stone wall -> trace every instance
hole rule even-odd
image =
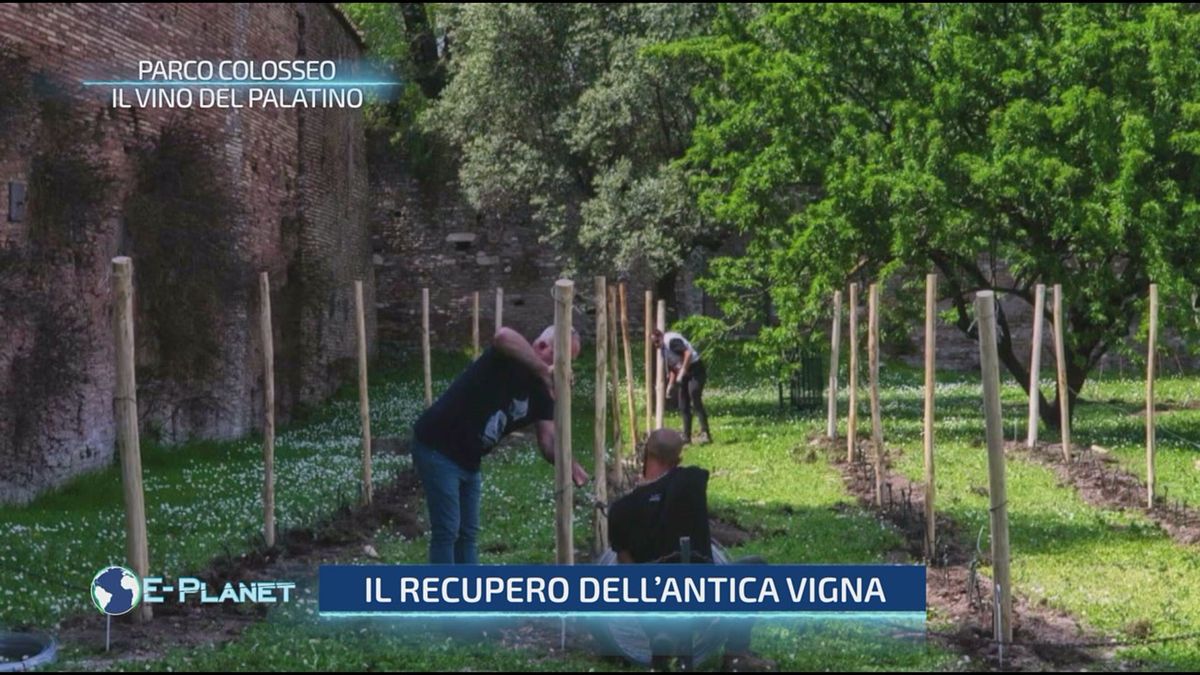
[[[503,322],[527,335],[553,321],[553,303],[550,292],[563,267],[554,252],[539,244],[537,232],[527,220],[477,214],[460,195],[453,181],[441,182],[435,187],[425,186],[400,164],[372,163],[372,223],[380,340],[418,346],[420,337],[422,288],[430,288],[431,342],[437,347],[449,349],[470,348],[473,293],[480,291],[481,341],[491,335],[495,324],[496,288],[503,288]]]
[[[480,292],[480,339],[486,344],[495,327],[496,288],[503,288],[503,323],[527,336],[536,336],[544,327],[553,323],[554,307],[551,290],[564,269],[563,257],[540,240],[541,232],[526,214],[482,214],[473,209],[457,187],[453,167],[442,167],[420,181],[414,169],[387,150],[387,138],[372,138],[370,161],[373,239],[380,339],[412,348],[419,346],[421,323],[421,288],[430,288],[431,342],[437,349],[471,349],[473,295]],[[576,278],[574,326],[588,342],[594,330],[593,277]],[[629,279],[627,303],[634,347],[640,349],[647,273],[635,271]]]
[[[385,134],[368,134],[372,213],[370,217],[378,293],[379,339],[413,351],[419,348],[421,325],[421,288],[430,288],[431,340],[436,349],[470,350],[473,293],[480,291],[481,340],[486,342],[495,327],[496,287],[504,288],[504,324],[532,338],[553,321],[554,306],[550,291],[564,269],[564,258],[541,240],[541,229],[525,214],[490,214],[474,211],[458,187],[453,162],[444,151],[432,166],[416,169],[393,151]],[[714,255],[738,255],[745,247],[745,238],[735,237],[716,252],[696,248],[676,273],[657,280],[644,266],[620,273],[609,270],[610,284],[622,278],[626,281],[631,350],[639,360],[643,351],[646,290],[667,300],[667,325],[693,314],[717,315],[720,309],[694,282],[706,272],[708,258]],[[594,342],[594,277],[577,275],[574,324],[586,344]],[[579,265],[603,270],[605,261],[583,260]]]
[[[257,334],[257,271],[271,272],[275,332],[277,402],[283,415],[297,402],[316,402],[330,393],[354,356],[353,279],[364,278],[370,311],[374,292],[367,227],[367,180],[362,116],[354,110],[253,109],[210,110],[112,109],[105,92],[80,86],[83,80],[131,77],[139,59],[359,59],[364,46],[343,18],[330,4],[10,4],[0,5],[0,269],[0,461],[0,501],[22,501],[81,472],[109,463],[114,451],[110,259],[117,254],[132,254],[136,272],[139,405],[145,437],[177,442],[193,437],[230,438],[253,432],[261,422],[261,341]],[[131,224],[130,199],[143,187],[147,157],[161,156],[171,128],[211,142],[180,160],[192,169],[208,164],[218,179],[203,187],[235,207],[212,235],[227,232],[230,245],[216,248],[202,240],[174,242],[187,228],[165,221],[157,233],[159,247],[186,262],[172,282],[145,288],[154,242]],[[197,372],[184,376],[166,367],[179,349],[155,308],[169,303],[174,290],[193,292],[192,280],[208,269],[227,270],[213,289],[220,303],[214,311],[198,305],[196,344],[212,342],[211,353],[196,353]],[[28,203],[24,217],[10,218],[9,205],[24,193]],[[189,217],[185,204],[167,204],[167,212]],[[375,315],[368,311],[368,330],[373,339]]]

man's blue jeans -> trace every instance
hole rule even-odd
[[[429,516],[430,531],[429,563],[478,563],[478,551],[477,538],[479,527],[481,488],[481,472],[465,470],[443,454],[415,439],[411,446],[414,465],[424,488]]]

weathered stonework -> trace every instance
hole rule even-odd
[[[261,341],[257,333],[258,307],[257,272],[270,271],[274,314],[277,401],[282,414],[298,402],[316,402],[331,393],[355,356],[353,280],[365,280],[370,344],[374,349],[375,291],[367,222],[367,172],[362,115],[355,110],[287,109],[112,109],[106,91],[81,87],[81,80],[132,76],[140,59],[331,59],[348,65],[362,57],[362,42],[332,4],[0,4],[0,85],[25,84],[0,95],[0,228],[0,467],[0,502],[22,501],[79,473],[109,463],[114,451],[110,258],[138,249],[125,225],[125,206],[136,180],[138,149],[153,143],[165,126],[179,123],[218,140],[210,150],[240,209],[234,220],[236,287],[212,322],[220,346],[209,372],[186,380],[149,376],[163,355],[156,335],[140,308],[138,316],[139,409],[145,433],[171,443],[192,437],[233,438],[255,431],[261,421]],[[37,243],[38,212],[12,223],[8,217],[9,183],[28,184],[38,158],[57,156],[51,141],[58,132],[45,112],[53,96],[66,103],[73,132],[61,139],[98,167],[108,184],[85,210],[88,225],[69,246],[45,247]],[[22,98],[8,95],[17,88],[32,95]],[[44,374],[49,366],[56,380],[48,385]]]
[[[495,327],[496,287],[503,288],[503,324],[532,337],[553,322],[554,306],[551,291],[564,268],[561,256],[540,240],[540,230],[527,216],[477,213],[465,200],[453,179],[418,180],[409,166],[389,152],[374,152],[371,159],[372,232],[377,283],[380,339],[415,348],[419,343],[421,324],[421,288],[430,288],[431,340],[437,348],[470,350],[473,293],[480,291],[480,339],[486,343]],[[576,278],[574,327],[589,341],[594,329],[592,278]],[[630,281],[628,303],[634,347],[640,348],[645,279],[637,277]],[[388,142],[381,138],[369,142],[382,148]]]
[[[504,289],[503,323],[529,335],[554,320],[550,290],[562,267],[554,253],[538,243],[538,233],[529,223],[475,213],[459,195],[453,182],[429,192],[397,164],[386,166],[372,166],[374,212],[372,218],[378,290],[380,338],[416,345],[421,327],[421,288],[430,288],[431,340],[438,347],[456,349],[470,348],[473,292],[480,291],[481,333],[485,341],[494,328],[497,286]]]

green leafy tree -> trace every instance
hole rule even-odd
[[[372,100],[365,110],[369,126],[390,139],[393,150],[413,165],[429,172],[439,148],[418,125],[418,118],[445,86],[448,50],[438,50],[437,13],[430,3],[344,3],[339,6],[359,30],[368,48],[373,65],[400,81],[400,87],[374,92],[380,96]]]
[[[424,115],[425,123],[461,153],[460,184],[472,205],[481,210],[529,215],[545,228],[546,238],[575,261],[576,271],[626,270],[641,262],[660,275],[669,274],[697,244],[716,244],[722,236],[696,207],[682,170],[670,163],[686,150],[696,110],[689,91],[703,79],[704,71],[693,62],[655,58],[644,53],[648,45],[699,35],[710,26],[716,8],[702,4],[584,4],[497,4],[456,6],[445,27],[454,51],[447,88]]]
[[[1200,247],[1200,12],[1188,5],[854,5],[774,5],[752,17],[722,11],[713,34],[662,46],[660,53],[709,64],[718,73],[696,90],[699,114],[685,163],[704,212],[736,227],[750,239],[744,257],[714,263],[706,288],[719,299],[731,322],[766,322],[758,349],[774,355],[797,340],[798,328],[825,321],[829,292],[851,280],[885,279],[902,269],[910,279],[927,270],[939,272],[943,297],[952,300],[952,322],[970,335],[974,291],[991,288],[1032,303],[1036,283],[1064,285],[1069,386],[1073,398],[1100,359],[1139,327],[1149,283],[1157,282],[1168,299],[1190,298],[1195,288]],[[1004,314],[1000,314],[1000,359],[1026,388],[1030,373],[1014,351]],[[1167,301],[1164,322],[1180,329],[1194,326],[1185,302]],[[1043,419],[1056,424],[1058,400],[1041,402]],[[896,302],[921,296],[901,291]]]

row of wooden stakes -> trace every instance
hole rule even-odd
[[[615,489],[626,490],[626,460],[622,450],[621,409],[620,392],[624,389],[629,423],[630,448],[635,449],[643,437],[638,433],[628,319],[627,286],[624,282],[610,287],[605,277],[594,277],[595,329],[594,431],[593,446],[594,473],[593,492],[593,557],[608,549],[608,535],[605,511],[608,501],[607,431],[609,418],[612,424],[614,456],[613,460]],[[573,460],[571,410],[572,361],[570,357],[573,322],[574,282],[566,278],[556,282],[554,293],[555,306],[554,319],[555,333],[554,366],[556,447],[555,452],[555,507],[556,561],[560,564],[573,564],[575,557],[574,534],[574,486],[571,475]],[[666,330],[666,302],[658,299],[656,317],[653,293],[645,291],[644,376],[646,403],[646,432],[662,427],[665,410],[665,363],[655,355],[651,335],[651,324],[661,331]],[[623,388],[620,381],[620,351],[618,343],[618,323],[624,357],[625,382]]]
[[[128,563],[141,579],[149,576],[149,553],[139,435],[135,369],[134,302],[133,263],[129,257],[113,258],[114,309],[113,313],[117,380],[114,404],[126,519],[126,551]],[[263,352],[264,384],[263,460],[264,464],[263,507],[263,536],[266,547],[273,547],[276,542],[274,457],[275,427],[274,357],[269,275],[264,270],[259,277],[260,307],[259,328]],[[370,415],[367,387],[367,346],[362,281],[355,281],[355,295],[358,366],[362,431],[362,497],[365,504],[372,500]],[[134,617],[146,622],[152,618],[152,607],[143,602]]]
[[[632,449],[642,438],[638,434],[625,282],[611,288],[604,277],[595,277],[596,334],[594,455],[595,465],[594,553],[607,549],[606,524],[600,506],[607,503],[607,424],[611,405],[617,489],[624,489],[620,391],[624,388]],[[126,513],[127,557],[135,572],[144,578],[150,573],[140,453],[135,376],[132,261],[126,257],[113,258],[114,319],[117,371],[115,409]],[[556,535],[558,563],[570,564],[574,562],[571,424],[571,346],[574,282],[563,279],[554,288],[556,340],[555,356],[556,400]],[[1003,434],[1000,419],[998,358],[996,354],[994,293],[982,290],[976,297],[992,485],[993,558],[1006,616],[1012,612],[1007,579],[1007,521],[1003,485]],[[275,545],[274,450],[274,367],[269,275],[260,273],[260,328],[264,358],[264,438],[263,535],[268,548]],[[924,441],[925,461],[926,551],[931,557],[935,543],[933,442],[937,293],[937,276],[930,274],[926,281]],[[665,366],[652,347],[651,326],[666,331],[666,301],[658,300],[656,317],[652,291],[645,291],[644,370],[647,430],[662,427],[665,407]],[[370,407],[368,391],[368,361],[362,281],[354,282],[362,444],[362,502],[372,501]],[[873,445],[875,449],[876,503],[882,502],[883,442],[879,390],[879,285],[873,283],[868,290],[868,344]],[[1156,285],[1151,285],[1146,401],[1148,504],[1154,506],[1154,386],[1158,296]],[[858,284],[849,285],[850,395],[847,460],[857,462],[858,366]],[[827,436],[837,438],[838,356],[840,351],[841,291],[833,294],[833,323],[829,381]],[[422,289],[422,340],[426,405],[433,403],[429,319],[429,289]],[[1059,391],[1066,392],[1061,286],[1055,285],[1053,308]],[[1031,368],[1034,384],[1040,365],[1045,286],[1036,287]],[[1064,461],[1070,462],[1069,396],[1059,395]],[[1028,445],[1036,446],[1038,425],[1038,388],[1030,387]],[[480,354],[479,292],[473,293],[473,354]],[[619,322],[624,356],[625,386],[621,388],[617,329]],[[496,330],[502,326],[503,289],[496,289]],[[151,608],[144,603],[138,613],[143,620],[151,618]]]
[[[636,448],[642,437],[638,434],[628,316],[627,283],[610,287],[604,277],[596,277],[596,345],[595,504],[607,504],[607,425],[610,401],[614,445],[617,489],[623,491],[626,461],[622,454],[621,409],[620,392],[624,388],[629,424],[630,448]],[[133,262],[129,257],[113,258],[114,318],[117,369],[116,416],[126,517],[127,560],[142,579],[149,575],[149,555],[139,437],[135,369]],[[558,562],[573,564],[573,499],[570,407],[571,395],[571,351],[573,282],[561,279],[555,287],[556,364],[556,521]],[[275,429],[274,355],[269,273],[261,272],[259,279],[260,306],[259,329],[263,352],[263,463],[263,538],[268,548],[276,542],[274,459]],[[361,502],[370,504],[373,496],[368,357],[362,280],[354,284],[360,411],[362,434]],[[646,430],[662,426],[665,404],[665,370],[660,358],[656,360],[651,338],[651,326],[666,330],[666,302],[659,299],[655,318],[653,293],[646,290],[644,344]],[[422,344],[426,406],[433,402],[428,288],[422,288]],[[480,293],[473,294],[472,345],[474,355],[480,355]],[[607,529],[602,509],[597,508],[594,528],[596,553],[607,549]],[[503,289],[496,288],[496,331],[503,325]],[[616,338],[619,323],[624,355],[625,387],[620,384],[620,352]],[[151,606],[143,603],[136,617],[148,621],[152,616]]]
[[[999,360],[997,349],[995,297],[994,291],[979,291],[975,299],[989,464],[990,521],[993,573],[997,592],[996,635],[1002,644],[1012,642],[1012,609],[1003,428],[1001,417]],[[926,276],[923,449],[924,459],[925,552],[927,560],[934,560],[936,538],[934,446],[937,304],[937,274]],[[868,291],[868,325],[869,387],[875,484],[874,497],[876,506],[882,505],[885,472],[883,434],[879,389],[879,284],[870,284]],[[1155,475],[1154,466],[1155,444],[1154,390],[1157,339],[1158,287],[1151,283],[1149,290],[1149,337],[1147,349],[1146,412],[1147,506],[1154,507]],[[1063,462],[1071,463],[1070,397],[1066,373],[1062,286],[1053,286],[1053,322]],[[1038,442],[1039,388],[1046,287],[1040,283],[1035,288],[1026,446],[1035,448]],[[862,461],[858,453],[858,283],[849,286],[849,403],[847,437],[847,462]],[[839,369],[842,293],[834,291],[829,384],[827,391],[827,438],[837,440]]]

